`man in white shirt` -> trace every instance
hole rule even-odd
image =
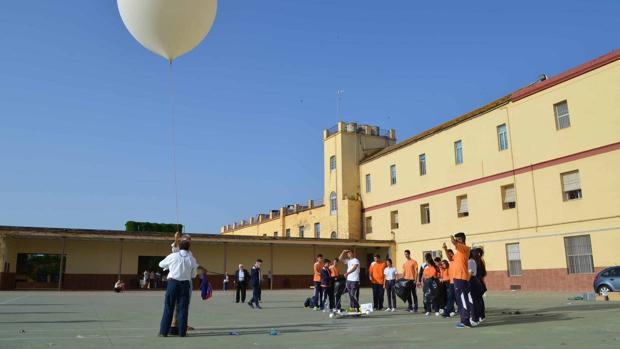
[[[167,290],[165,295],[164,310],[160,326],[159,336],[167,337],[171,327],[175,304],[178,309],[178,316],[177,320],[179,336],[186,337],[187,328],[189,297],[191,290],[191,280],[196,276],[198,264],[193,256],[189,253],[190,243],[187,239],[179,242],[179,252],[172,253],[158,264],[164,270],[169,269]]]
[[[360,264],[359,260],[355,258],[354,253],[350,250],[343,250],[339,256],[339,260],[344,260],[347,265],[347,270],[344,276],[346,279],[346,287],[349,294],[350,302],[350,307],[354,309],[354,311],[359,311],[360,306],[359,303],[359,298]]]

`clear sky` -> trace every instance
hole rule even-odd
[[[322,198],[322,131],[341,119],[395,128],[401,140],[478,107],[535,80],[540,73],[555,74],[620,47],[620,1],[490,1],[250,0],[220,0],[218,14],[212,31],[199,47],[175,62],[177,100],[178,176],[181,221],[192,232],[216,233],[222,225],[288,204]],[[170,105],[167,62],[140,46],[124,28],[114,0],[75,0],[53,1],[22,0],[3,2],[0,15],[0,225],[123,229],[126,220],[175,222],[175,209],[172,173]],[[336,90],[344,90],[340,116],[336,111]]]

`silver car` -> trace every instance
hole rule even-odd
[[[593,286],[596,293],[600,295],[606,295],[610,292],[616,292],[620,291],[620,266],[613,266],[605,269],[598,273],[594,280]]]

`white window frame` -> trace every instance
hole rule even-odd
[[[456,165],[459,165],[463,163],[464,161],[463,151],[463,147],[462,140],[458,140],[454,142],[455,162]]]
[[[523,272],[520,251],[520,243],[507,243],[506,246],[506,251],[507,269],[509,277],[522,276]],[[511,251],[510,247],[514,247],[512,246],[516,246],[516,250]]]
[[[564,238],[565,250],[567,265],[568,274],[590,274],[594,273],[594,267],[592,249],[591,239],[590,235],[579,235],[577,236],[569,236]],[[581,239],[581,241],[577,241],[576,239]]]
[[[336,170],[337,163],[336,162],[336,156],[334,155],[330,157],[330,172],[335,172]]]
[[[500,152],[508,149],[509,148],[508,141],[508,135],[507,128],[506,124],[502,124],[498,126],[497,127],[498,146]]]
[[[419,155],[419,172],[420,176],[423,176],[427,174],[426,154],[424,153],[423,153]]]
[[[366,174],[365,179],[365,183],[366,187],[365,189],[366,193],[370,193],[372,189],[371,187],[372,185],[371,181],[372,179],[370,174]]]
[[[335,192],[331,192],[330,197],[329,204],[330,202],[330,214],[332,215],[336,215],[337,213],[337,195]]]
[[[556,126],[556,130],[566,129],[571,127],[570,117],[570,113],[568,105],[567,100],[562,101],[554,104],[553,106],[555,122]],[[563,105],[567,106],[566,107],[566,112],[562,114],[559,110],[559,107]],[[567,121],[561,121],[561,119],[562,119]]]

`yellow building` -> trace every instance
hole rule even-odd
[[[334,128],[324,131],[324,205],[292,205],[222,228],[223,235],[291,236],[304,238],[329,237],[336,239],[393,240],[396,247],[389,253],[399,266],[403,250],[408,249],[420,260],[426,251],[442,256],[441,246],[451,234],[462,231],[468,234],[468,244],[483,247],[489,273],[487,282],[490,289],[586,290],[592,286],[594,273],[604,267],[620,264],[620,255],[615,249],[620,243],[620,57],[620,49],[551,78],[544,77],[535,83],[395,145],[395,131],[383,132],[376,127],[341,122]]]

